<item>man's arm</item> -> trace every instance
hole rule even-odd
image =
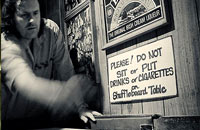
[[[78,107],[82,102],[81,96],[78,95],[82,95],[83,91],[80,91],[81,86],[91,86],[92,84],[90,80],[83,76],[79,75],[74,76],[72,77],[66,82],[55,81],[49,80],[35,76],[35,75],[30,68],[23,58],[20,55],[20,49],[18,45],[7,46],[6,43],[1,46],[2,73],[5,79],[6,83],[5,84],[9,87],[10,91],[14,93],[17,92],[25,97],[30,100],[38,102],[46,106],[55,113],[61,112],[63,112],[58,114],[68,115],[71,111],[75,110],[74,105]]]
[[[55,23],[54,25],[56,34],[55,37],[56,40],[55,45],[56,46],[54,50],[54,60],[53,65],[55,70],[54,71],[54,79],[63,80],[65,81],[66,80],[73,75],[74,75],[74,68],[72,64],[70,56],[68,51],[68,47],[65,41],[62,33],[58,26]],[[87,95],[91,93],[89,92],[96,86],[88,85],[79,85],[81,91],[80,98],[80,102],[81,102],[84,104],[79,105],[78,110],[81,120],[82,120],[86,123],[88,120],[88,118],[94,121],[95,121],[95,119],[93,115],[101,115],[101,114],[95,111],[88,110],[87,108],[87,104],[84,103],[84,99],[85,96],[89,96]],[[75,80],[74,85],[76,81]],[[52,22],[54,23],[53,20]]]

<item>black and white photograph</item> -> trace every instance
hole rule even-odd
[[[1,0],[1,63],[0,61],[1,80],[0,129],[4,130],[200,130],[200,0]]]

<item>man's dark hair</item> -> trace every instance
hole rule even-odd
[[[14,14],[16,10],[16,7],[15,7],[17,0],[5,0],[2,7],[2,24],[1,26],[2,32],[9,33],[14,33],[16,29],[14,23]]]
[[[3,3],[0,4],[3,4],[2,9],[2,17],[1,15],[2,19],[1,17],[2,22],[1,27],[1,32],[5,32],[7,34],[16,34],[14,35],[19,36],[19,33],[17,33],[17,30],[15,26],[14,19],[14,14],[16,11],[16,2],[20,0],[3,0]],[[41,31],[42,25],[44,24],[42,20],[41,23],[40,31]],[[40,35],[41,32],[39,32]],[[39,0],[38,1],[40,4]]]

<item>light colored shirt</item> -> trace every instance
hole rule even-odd
[[[42,19],[43,24],[41,24],[41,29],[39,34],[40,34],[38,38],[33,39],[32,44],[32,51],[28,45],[24,44],[13,35],[7,35],[4,33],[1,34],[1,50],[2,72],[2,120],[10,120],[24,118],[40,117],[43,114],[45,114],[46,108],[41,105],[40,103],[36,102],[30,101],[26,99],[15,90],[14,84],[18,78],[20,74],[27,72],[33,73],[35,76],[43,78],[56,80],[67,81],[74,73],[73,66],[68,52],[68,48],[63,37],[62,33],[57,24],[52,21],[48,19]],[[28,76],[23,80],[27,80],[32,76]],[[54,86],[51,84],[55,83],[48,84]]]

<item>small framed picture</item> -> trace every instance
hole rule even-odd
[[[122,43],[128,40],[136,37],[146,32],[148,32],[166,23],[167,23],[165,8],[164,4],[164,0],[104,0],[103,6],[104,8],[104,13],[106,37],[106,44],[102,47],[105,49]]]

